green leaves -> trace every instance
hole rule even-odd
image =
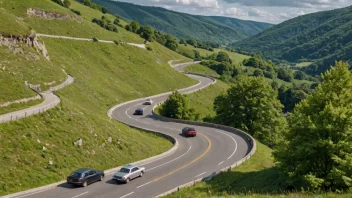
[[[176,119],[193,120],[198,120],[199,116],[196,112],[194,108],[189,108],[188,105],[187,96],[181,94],[177,91],[176,91],[172,93],[161,107],[160,112],[163,116]]]
[[[273,147],[281,137],[281,133],[285,130],[286,122],[282,114],[282,106],[277,98],[277,92],[271,88],[271,86],[267,83],[263,77],[239,76],[231,88],[224,94],[217,97],[214,102],[214,109],[217,114],[216,119],[219,123],[241,129],[246,131],[266,144]]]
[[[315,92],[308,96],[306,100],[297,105],[289,120],[290,131],[284,136],[288,145],[281,147],[277,147],[274,153],[275,158],[280,164],[280,168],[292,178],[292,182],[299,186],[307,187],[313,189],[337,190],[351,187],[352,169],[352,75],[348,68],[348,64],[341,62],[337,62],[335,67],[323,75],[323,83],[318,86]]]

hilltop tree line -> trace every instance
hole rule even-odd
[[[131,23],[125,26],[125,29],[131,32],[135,33],[139,35],[147,41],[151,42],[154,41],[155,41],[161,44],[174,51],[177,49],[178,45],[177,39],[174,37],[170,35],[161,33],[161,32],[154,30],[152,27],[148,26],[141,26],[138,21],[132,21]]]

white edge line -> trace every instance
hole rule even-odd
[[[185,153],[178,157],[172,160],[162,164],[149,169],[146,171],[149,171],[159,167],[167,164],[172,162],[173,161],[174,161],[180,158],[186,154],[191,150],[192,146],[189,147],[189,148]]]
[[[132,193],[129,193],[125,195],[120,197],[121,198],[127,197],[128,196],[134,193],[135,192],[130,192]]]
[[[71,198],[76,198],[83,195],[88,193],[88,191],[83,193],[82,193]]]
[[[207,172],[204,172],[200,174],[194,177],[198,177],[206,173]]]
[[[218,130],[216,131],[224,134],[231,138],[235,143],[236,144],[235,149],[233,152],[227,159],[228,160],[236,153],[238,146],[237,142],[233,137],[228,134]]]
[[[225,161],[223,161],[218,164],[219,165],[220,165]]]
[[[153,182],[151,181],[149,182],[148,182],[144,184],[137,187],[138,188],[140,188]]]

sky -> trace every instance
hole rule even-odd
[[[223,16],[247,20],[252,20],[277,24],[289,19],[302,15],[315,12],[345,7],[352,5],[352,0],[118,0],[121,1],[128,2],[136,4],[143,5],[162,7],[167,9],[191,14],[211,16]]]

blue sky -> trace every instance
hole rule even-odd
[[[121,1],[128,2],[141,5],[145,5],[163,7],[171,10],[193,14],[211,16],[224,16],[248,20],[252,20],[272,23],[276,24],[289,19],[305,14],[326,10],[340,8],[352,5],[352,0],[118,0]]]

